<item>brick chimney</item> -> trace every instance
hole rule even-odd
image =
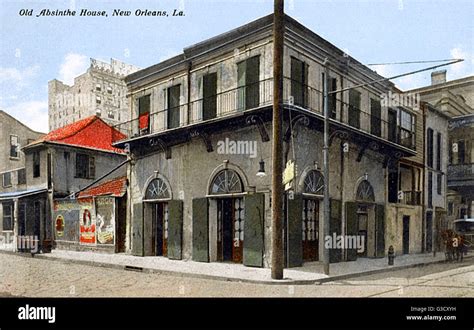
[[[435,71],[431,73],[431,85],[434,85],[444,83],[446,82],[446,70],[442,70],[438,71]]]

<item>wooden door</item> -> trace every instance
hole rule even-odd
[[[318,260],[319,253],[318,249],[319,245],[319,201],[311,199],[303,199],[303,214],[302,233],[303,255],[303,261],[314,261]]]
[[[230,261],[238,263],[242,262],[243,253],[244,213],[244,203],[242,198],[227,198],[218,200],[218,226],[217,245],[218,261]]]
[[[364,246],[362,252],[358,249],[357,253],[359,257],[367,257],[367,250],[368,230],[368,216],[367,212],[362,214],[358,214],[358,233],[359,237],[363,237],[364,239]]]
[[[156,256],[167,256],[167,250],[168,228],[168,203],[154,203],[153,227],[153,231],[154,235],[152,245],[152,250]]]

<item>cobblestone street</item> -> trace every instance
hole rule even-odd
[[[0,296],[46,297],[193,297],[365,297],[409,297],[413,296],[428,297],[474,297],[474,266],[471,259],[462,263],[446,263],[406,269],[322,284],[302,285],[277,285],[231,282],[147,273],[89,266],[71,263],[12,255],[0,254]]]

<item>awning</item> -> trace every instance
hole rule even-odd
[[[21,198],[29,196],[47,192],[46,188],[38,188],[36,189],[32,189],[20,191],[8,192],[4,193],[0,193],[0,200],[7,200],[12,199]]]
[[[126,193],[127,187],[127,177],[120,177],[105,182],[101,184],[91,187],[85,190],[80,192],[77,198],[82,198],[99,196],[103,196],[122,197]]]

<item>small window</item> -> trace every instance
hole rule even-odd
[[[110,119],[114,119],[115,118],[114,113],[114,111],[110,110],[108,112],[108,118]]]
[[[101,98],[102,97],[98,96],[96,98],[96,104],[101,104]]]
[[[3,231],[12,231],[13,229],[13,203],[3,203],[2,207],[3,209],[3,228],[2,226]]]
[[[19,143],[18,136],[14,135],[10,135],[10,157],[14,158],[18,158],[19,156]]]
[[[26,184],[26,171],[23,167],[23,169],[19,169],[17,172],[17,184],[20,185]]]
[[[11,176],[11,172],[7,172],[2,174],[2,183],[3,187],[10,187],[12,185]]]
[[[96,109],[96,115],[99,117],[101,117],[101,109]]]
[[[454,205],[453,201],[449,201],[448,204],[448,211],[447,209],[448,216],[452,216],[454,212]]]
[[[38,152],[34,152],[33,155],[33,178],[40,177],[40,153]]]
[[[77,153],[76,156],[76,175],[74,175],[78,178],[93,179],[95,176],[95,161],[94,157],[84,154]]]
[[[110,87],[107,87],[107,92],[108,94],[112,94],[112,87],[108,86]]]
[[[434,133],[433,129],[429,128],[427,130],[427,155],[427,166],[433,168],[433,163],[434,145],[433,141],[434,137]]]
[[[96,84],[96,91],[99,91],[100,93],[101,89],[101,85],[100,84]]]

